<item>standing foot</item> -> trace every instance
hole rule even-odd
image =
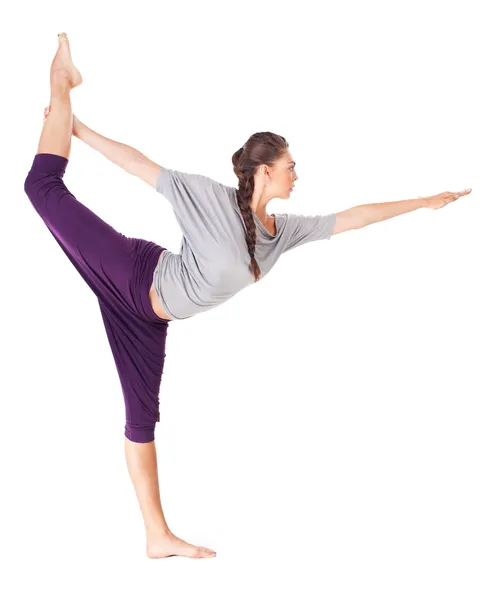
[[[148,558],[163,558],[173,556],[182,556],[192,558],[211,558],[216,556],[216,552],[205,547],[192,545],[177,537],[170,532],[152,535],[147,541],[146,551]]]

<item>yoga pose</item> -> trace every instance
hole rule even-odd
[[[158,165],[133,148],[101,136],[80,122],[72,113],[70,92],[82,82],[81,74],[73,64],[67,34],[58,34],[58,47],[50,71],[51,95],[38,148],[24,185],[28,198],[68,258],[96,295],[121,384],[126,409],[125,452],[128,469],[140,506],[146,530],[146,552],[151,559],[177,555],[199,558],[216,556],[213,550],[190,544],[175,536],[168,527],[161,507],[154,430],[159,417],[159,392],[165,355],[166,336],[170,321],[187,318],[221,304],[246,286],[266,275],[282,253],[307,242],[327,239],[340,232],[358,228],[423,207],[437,209],[472,191],[446,192],[425,198],[356,206],[342,212],[313,216],[280,213],[267,215],[266,206],[272,198],[288,198],[296,180],[295,163],[284,138],[269,132],[255,134],[231,157],[239,188],[227,186],[201,175],[184,173]],[[179,253],[174,253],[150,241],[127,237],[113,229],[73,196],[63,181],[68,162],[73,134],[128,172],[144,180],[169,200],[184,235]]]

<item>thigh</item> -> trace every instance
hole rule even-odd
[[[126,271],[133,263],[133,246],[131,240],[116,230],[78,200],[65,185],[63,178],[68,159],[54,154],[37,154],[25,181],[24,188],[32,204],[54,237],[83,276],[94,287],[103,280],[110,279],[116,282],[126,277]]]
[[[68,161],[65,157],[53,154],[37,154],[25,181],[24,188],[33,206],[68,258],[98,298],[112,302],[125,301],[128,305],[132,299],[131,278],[137,258],[138,240],[126,236],[116,230],[76,198],[66,186],[63,177]]]

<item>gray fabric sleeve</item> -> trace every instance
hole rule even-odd
[[[330,239],[335,227],[336,219],[336,213],[332,213],[325,215],[304,215],[288,214],[288,218],[286,230],[287,236],[284,252],[299,246],[308,242],[319,240]]]
[[[177,170],[166,168],[162,166],[158,174],[156,184],[156,190],[164,196],[170,203],[177,219],[189,241],[194,243],[196,237],[201,237],[205,232],[209,232],[216,240],[227,225],[227,212],[233,210],[228,198],[226,189],[223,185],[207,176],[182,172]]]
[[[175,202],[188,196],[191,196],[210,187],[215,181],[203,175],[186,173],[177,170],[171,169],[161,166],[156,181],[156,191],[162,194],[171,202]]]
[[[202,213],[209,216],[216,200],[217,182],[203,175],[187,173],[172,169],[166,168],[162,166],[159,171],[156,183],[156,191],[162,194],[170,203],[175,213],[182,217],[189,217],[196,218]]]

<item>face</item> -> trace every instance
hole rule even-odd
[[[298,178],[295,169],[295,162],[290,152],[286,151],[281,158],[276,161],[274,166],[269,173],[271,181],[270,186],[271,192],[274,197],[285,198],[289,198],[295,182]]]

